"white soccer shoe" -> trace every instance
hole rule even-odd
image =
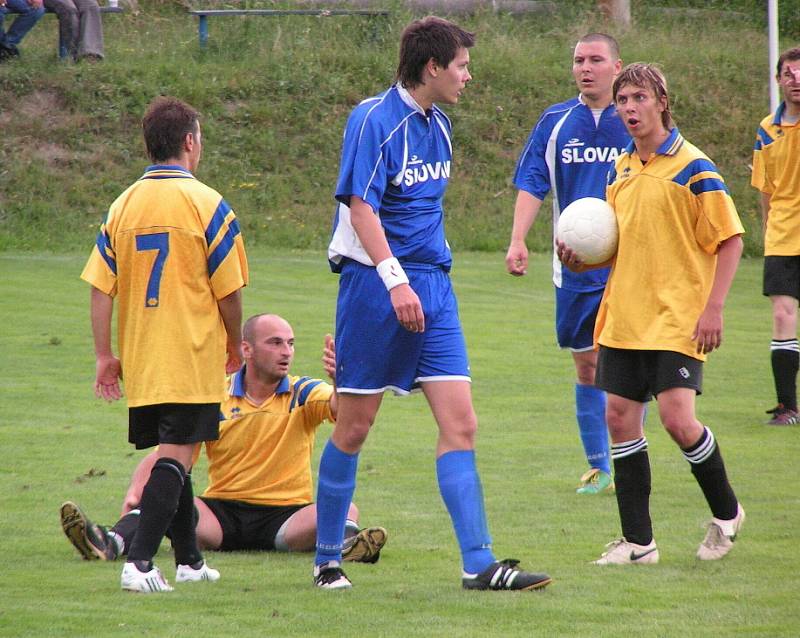
[[[624,537],[611,542],[606,545],[607,551],[603,553],[599,559],[592,562],[597,565],[609,565],[613,564],[617,565],[636,564],[656,564],[659,560],[659,553],[654,539],[647,545],[641,545],[629,542]]]
[[[351,588],[352,584],[342,569],[338,561],[328,561],[314,567],[313,574],[313,581],[315,586],[319,588],[333,590],[342,590]]]
[[[709,524],[706,535],[699,547],[696,555],[699,560],[717,560],[723,557],[731,550],[738,533],[742,526],[745,520],[745,512],[739,504],[736,518],[729,520],[724,520],[713,518]]]
[[[147,572],[141,572],[133,562],[126,562],[123,568],[121,576],[121,586],[123,590],[141,593],[153,593],[168,592],[175,591],[173,587],[169,585],[159,569],[154,566]]]
[[[190,565],[178,565],[176,571],[175,583],[207,581],[213,582],[220,579],[220,571],[209,567],[203,559],[201,566],[196,569]]]

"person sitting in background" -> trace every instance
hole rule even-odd
[[[44,14],[43,0],[0,0],[0,62],[19,55],[18,45],[25,36]],[[16,18],[7,32],[2,28],[5,15],[9,13],[19,14]]]
[[[61,46],[65,47],[67,55],[73,60],[85,59],[90,60],[99,60],[104,58],[104,48],[101,13],[97,0],[44,0],[44,7],[56,14],[59,22],[59,34]]]

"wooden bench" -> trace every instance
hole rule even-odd
[[[100,6],[99,8],[101,13],[123,13],[124,9],[119,6]],[[65,59],[68,55],[67,47],[61,42],[59,32],[58,54],[60,59]],[[46,8],[45,13],[50,13],[56,15],[52,10]]]
[[[343,16],[387,17],[390,11],[384,10],[355,9],[351,10],[339,9],[277,10],[255,9],[200,9],[188,11],[190,15],[196,15],[198,19],[198,30],[199,44],[202,49],[206,48],[208,41],[208,18],[218,16],[263,16],[270,17],[295,15],[320,17]]]

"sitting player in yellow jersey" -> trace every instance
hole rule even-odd
[[[325,420],[336,420],[337,394],[333,386],[320,380],[288,375],[294,354],[294,335],[291,326],[279,316],[263,314],[249,318],[244,326],[242,347],[245,366],[230,378],[227,398],[221,405],[219,440],[206,442],[209,484],[203,495],[194,500],[197,513],[197,539],[201,548],[221,551],[244,550],[306,551],[314,550],[316,534],[316,508],[312,502],[312,480],[310,463],[316,429]],[[127,552],[139,523],[138,506],[144,484],[156,459],[155,451],[142,460],[135,470],[123,504],[121,519],[108,530],[91,522],[74,503],[66,502],[61,507],[62,526],[67,537],[85,559],[113,560]],[[388,536],[382,527],[358,529],[358,509],[351,503],[348,515],[348,536],[344,552],[344,560],[375,563]],[[334,379],[335,359],[333,340],[328,335],[323,353],[323,364],[330,377]],[[199,443],[194,454],[195,462],[200,452]]]

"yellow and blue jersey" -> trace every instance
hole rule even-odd
[[[329,403],[333,392],[332,386],[320,380],[307,377],[286,376],[279,384],[275,394],[260,405],[255,405],[247,398],[244,385],[245,368],[230,377],[228,396],[221,406],[219,440],[205,442],[208,461],[209,486],[202,495],[211,498],[233,500],[259,505],[282,506],[312,503],[312,478],[310,462],[317,428],[325,420],[333,421]],[[200,448],[198,444],[195,456],[196,460]]]
[[[643,165],[632,142],[608,174],[607,201],[614,208],[619,226],[619,245],[595,325],[595,342],[605,346],[624,349],[675,351],[703,361],[706,356],[696,353],[696,345],[691,339],[697,321],[707,302],[713,282],[719,245],[728,238],[745,233],[726,185],[713,162],[697,148],[685,140],[676,127],[657,151]]]
[[[349,258],[369,266],[374,265],[358,239],[350,221],[350,197],[356,196],[367,202],[378,215],[393,255],[401,261],[434,265],[449,270],[452,259],[444,228],[443,198],[449,181],[452,153],[450,119],[435,105],[425,112],[402,86],[395,85],[380,95],[363,101],[353,110],[346,125],[341,154],[340,169],[335,196],[339,203],[334,218],[334,229],[328,252],[332,270],[340,272],[342,258]]]
[[[578,97],[553,105],[546,109],[533,129],[518,160],[513,180],[515,186],[542,201],[551,190],[553,197],[553,231],[555,236],[558,219],[563,209],[575,200],[586,197],[605,198],[606,177],[609,169],[630,142],[630,137],[614,106],[610,105],[603,110],[596,123],[591,109]],[[573,273],[564,267],[554,254],[553,265],[553,282],[556,287],[580,292],[600,290],[604,287],[609,269],[595,269],[581,273]]]
[[[770,195],[769,212],[764,242],[765,256],[793,256],[800,255],[800,121],[793,124],[781,123],[786,106],[783,102],[776,111],[762,120],[758,129],[754,148],[751,184],[759,190]]]
[[[219,193],[196,180],[189,171],[179,166],[149,166],[142,177],[119,196],[111,206],[81,278],[118,301],[118,342],[128,407],[166,403],[213,403],[221,401],[225,394],[226,332],[216,303],[248,283],[248,267],[241,233],[234,213]]]

